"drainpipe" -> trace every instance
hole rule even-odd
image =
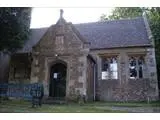
[[[94,100],[95,102],[96,92],[96,64],[94,64]]]

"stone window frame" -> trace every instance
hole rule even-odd
[[[61,51],[64,50],[64,43],[65,45],[64,41],[65,43],[64,38],[65,36],[63,34],[59,34],[55,36],[55,46],[56,50],[60,51],[59,50]]]
[[[56,35],[56,39],[55,40],[57,41],[54,41],[58,43],[56,44],[64,44],[64,35]]]
[[[142,76],[144,77],[140,78],[139,77],[138,66],[137,62],[138,64],[138,59],[139,57],[143,57],[144,63],[144,65],[142,66],[146,67],[147,66],[146,55],[145,53],[128,53],[127,56],[127,77],[128,79],[137,80],[138,79],[142,79],[146,78],[145,73],[146,75],[147,71],[145,71],[143,67],[142,72],[143,75]],[[130,72],[129,67],[130,61],[129,63],[129,58],[132,57],[132,56],[136,58],[136,66],[137,70],[136,68],[137,73],[137,77],[135,78],[130,78]]]
[[[101,74],[100,72],[101,76],[101,80],[116,80],[120,79],[120,75],[119,77],[120,73],[119,74],[120,70],[120,65],[119,67],[120,62],[119,55],[117,54],[111,54],[109,55],[100,55],[101,59]],[[117,61],[117,79],[110,78],[108,79],[102,79],[102,59],[105,58],[113,58],[111,57],[116,57]]]

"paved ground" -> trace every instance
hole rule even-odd
[[[115,110],[126,111],[130,113],[160,113],[160,107],[114,107],[116,106],[108,107],[108,106],[106,107],[114,111]]]

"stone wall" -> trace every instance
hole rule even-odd
[[[151,87],[153,90],[151,90],[148,94],[149,97],[154,100],[158,98],[156,97],[159,96],[158,84],[157,75],[156,63],[155,54],[155,50],[154,48],[151,48],[147,49],[148,53],[147,51],[146,59],[147,65],[148,75],[147,75],[149,79],[149,83],[148,83]]]
[[[105,101],[147,101],[148,99],[151,100],[156,100],[158,99],[156,95],[156,97],[153,97],[148,95],[152,92],[153,93],[155,92],[155,88],[151,87],[149,83],[150,82],[149,79],[136,79],[138,80],[129,79],[127,83],[120,84],[119,81],[120,80],[103,80],[99,81],[99,96],[100,100]]]
[[[59,61],[64,62],[67,66],[66,90],[66,99],[69,100],[76,100],[78,95],[81,94],[86,95],[86,81],[87,67],[86,69],[87,63],[87,57],[89,50],[86,44],[74,30],[74,29],[71,23],[67,23],[61,18],[57,23],[56,25],[50,27],[48,30],[41,39],[34,47],[32,51],[33,62],[32,63],[31,81],[32,83],[37,82],[42,82],[44,85],[45,96],[48,97],[49,95],[49,90],[50,70],[51,66],[59,62]]]
[[[135,101],[154,100],[158,100],[158,85],[156,69],[156,63],[155,59],[154,48],[150,47],[137,47],[134,48],[122,48],[103,50],[99,50],[91,51],[92,54],[97,61],[98,67],[98,78],[97,76],[98,81],[97,96],[99,100],[106,101]],[[117,55],[118,61],[118,79],[116,80],[111,79],[109,80],[102,80],[101,77],[101,57],[107,56],[111,56],[113,55]],[[144,69],[143,71],[144,75],[143,79],[137,79],[139,78],[133,79],[129,79],[129,67],[128,56],[130,55],[143,55],[145,58],[145,64]]]
[[[81,56],[77,55],[69,55],[71,56],[59,55],[61,56],[53,57],[43,56],[39,56],[38,63],[39,61],[38,65],[32,64],[32,72],[31,81],[32,83],[37,82],[42,82],[44,85],[45,95],[47,98],[49,94],[49,90],[50,74],[50,67],[55,64],[61,61],[66,63],[67,65],[67,70],[66,87],[66,98],[68,99],[72,99],[71,96],[73,97],[80,92],[80,94],[86,94],[86,63],[87,61],[86,56],[82,55]]]

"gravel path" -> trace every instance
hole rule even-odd
[[[117,107],[113,106],[111,107],[107,106],[107,110],[108,108],[112,110],[126,111],[130,113],[160,113],[160,107]],[[103,108],[105,109],[105,107],[100,107]]]

